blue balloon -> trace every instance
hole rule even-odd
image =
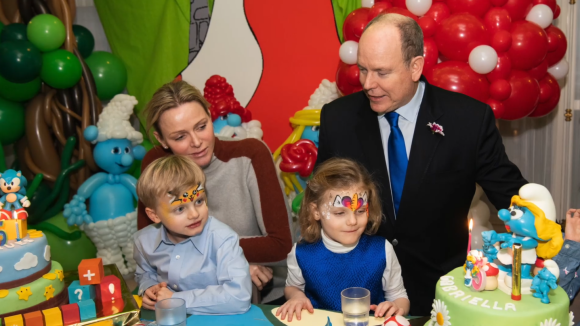
[[[319,145],[319,126],[306,126],[301,136],[301,139],[307,139],[313,141],[316,147],[320,146]]]

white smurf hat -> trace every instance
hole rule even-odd
[[[519,191],[519,195],[521,199],[532,203],[542,210],[544,214],[547,219],[556,222],[556,211],[554,202],[550,192],[547,188],[542,185],[533,183],[529,183],[521,187]]]

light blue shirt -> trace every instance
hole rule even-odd
[[[139,285],[139,295],[143,295],[146,289],[162,282],[167,282],[169,290],[174,291],[173,298],[181,298],[185,300],[188,314],[240,314],[249,310],[252,290],[251,279],[249,272],[249,265],[239,244],[239,237],[231,228],[214,218],[210,216],[202,232],[175,245],[168,237],[165,227],[161,224],[150,225],[136,233],[134,237],[134,255],[137,265],[135,278]]]
[[[404,139],[407,156],[409,158],[415,128],[418,114],[423,97],[425,88],[425,84],[421,81],[419,83],[415,94],[409,103],[395,110],[399,115],[398,125],[401,130]],[[388,141],[391,131],[391,127],[388,121],[383,114],[378,116],[379,123],[382,142],[387,168],[387,172],[390,173],[389,169],[388,148]]]

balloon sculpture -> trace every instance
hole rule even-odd
[[[398,13],[412,18],[417,21],[423,31],[425,64],[423,73],[430,83],[445,89],[465,94],[490,105],[497,119],[513,120],[528,117],[539,117],[547,115],[556,107],[560,97],[560,89],[557,81],[565,77],[568,71],[568,63],[563,59],[568,45],[563,32],[551,23],[560,15],[560,9],[555,0],[426,0],[365,0],[362,7],[351,12],[346,18],[342,27],[344,41],[339,50],[340,59],[336,74],[337,86],[342,94],[347,95],[362,90],[356,60],[358,41],[367,23],[378,15],[385,13]]]
[[[250,138],[262,139],[263,133],[261,127],[261,123],[257,120],[252,120],[252,115],[250,111],[240,105],[234,95],[233,88],[224,77],[217,75],[212,75],[206,82],[204,89],[204,96],[211,105],[210,109],[212,117],[214,132],[217,136],[239,139]]]
[[[124,172],[129,170],[135,159],[140,160],[145,156],[145,150],[140,144],[143,140],[143,136],[131,126],[129,119],[137,102],[133,96],[121,94],[115,96],[103,111],[96,126],[89,126],[84,132],[85,139],[96,144],[93,152],[97,165],[106,172],[100,172],[92,176],[81,185],[77,193],[65,207],[63,214],[69,225],[75,224],[81,227],[97,247],[97,257],[102,258],[105,264],[116,263],[123,275],[134,271],[136,266],[133,256],[132,236],[137,231],[136,214],[134,201],[138,200],[136,192],[136,178]],[[89,212],[85,203],[86,199],[90,203]]]

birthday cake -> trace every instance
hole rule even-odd
[[[528,184],[520,188],[519,195],[513,197],[510,207],[499,211],[498,216],[506,225],[507,233],[497,233],[493,231],[482,232],[483,249],[468,251],[465,266],[457,268],[440,278],[436,286],[436,293],[430,320],[425,326],[474,325],[512,326],[516,325],[537,326],[573,326],[573,314],[569,312],[569,299],[566,293],[557,283],[559,268],[552,258],[557,255],[563,244],[561,228],[555,221],[555,205],[549,192],[545,187],[535,184]]]

